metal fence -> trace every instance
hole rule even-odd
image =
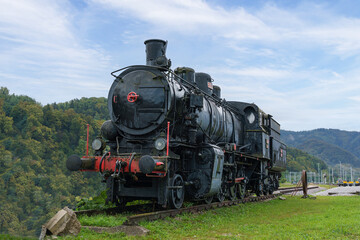
[[[351,181],[356,181],[359,179],[360,175],[358,171],[355,171],[350,168],[351,169],[348,173],[341,171],[340,173],[334,171],[336,170],[332,168],[328,170],[322,170],[318,172],[307,172],[307,177],[308,183],[332,184],[336,184],[338,179],[341,178],[342,180]],[[285,177],[286,181],[286,182],[293,183],[295,184],[299,182],[301,178],[302,172],[297,172],[285,171],[287,172],[283,173],[283,177]]]
[[[297,183],[300,181],[302,174],[302,172],[290,172],[286,171],[285,173],[285,177],[287,182],[296,184]],[[307,177],[308,183],[317,183],[321,182],[321,176],[315,172],[307,172]]]

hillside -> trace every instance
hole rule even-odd
[[[107,99],[103,97],[99,98],[94,97],[88,98],[84,98],[84,97],[79,100],[80,99],[74,99],[64,103],[55,103],[51,104],[51,108],[52,107],[56,110],[60,110],[65,111],[71,109],[73,109],[76,113],[84,115],[89,116],[96,120],[102,120],[107,119],[109,118],[109,114],[107,104]]]
[[[339,162],[351,164],[355,167],[360,167],[360,132],[352,132],[333,129],[318,129],[310,131],[304,131],[298,132],[281,130],[282,139],[288,146],[300,149],[308,153],[324,160],[327,164],[332,165],[338,164]]]
[[[42,224],[46,221],[57,211],[65,206],[74,206],[76,196],[96,196],[103,187],[100,176],[96,174],[77,172],[70,172],[66,169],[65,164],[67,157],[72,154],[84,155],[86,147],[86,123],[90,124],[90,134],[91,138],[97,137],[102,121],[98,109],[103,109],[102,106],[106,106],[106,98],[84,98],[66,103],[42,106],[33,99],[26,96],[17,96],[9,93],[9,89],[1,87],[0,92],[0,227],[0,232],[15,235],[38,235]]]
[[[321,170],[327,170],[327,165],[324,161],[305,152],[296,148],[288,147],[287,150],[287,170],[290,171],[298,172],[304,170],[312,172],[317,172],[318,170],[318,163]]]

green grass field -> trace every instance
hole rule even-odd
[[[360,239],[360,197],[356,196],[352,197],[318,197],[315,199],[303,199],[299,197],[290,197],[286,196],[286,200],[281,200],[277,199],[261,203],[249,203],[225,208],[217,209],[197,214],[187,214],[179,216],[175,218],[169,218],[152,222],[143,222],[140,224],[151,231],[149,235],[142,239],[262,239]],[[115,226],[120,224],[124,221],[124,217],[118,216],[117,217],[101,215],[89,218],[80,218],[82,225]],[[107,234],[100,234],[84,229],[83,229],[78,237],[65,237],[60,239],[141,239],[140,237],[126,237],[123,233]]]

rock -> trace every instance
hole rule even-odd
[[[50,219],[47,223],[43,225],[41,234],[39,239],[43,239],[47,235],[53,235],[58,236],[67,235],[71,234],[72,235],[77,236],[81,229],[81,225],[79,221],[77,219],[76,214],[72,210],[67,207],[66,207],[61,210],[57,212],[55,216]]]
[[[39,240],[43,240],[44,239],[46,235],[48,230],[46,228],[43,224],[42,226],[42,228],[39,238]]]
[[[286,198],[281,196],[278,198],[281,200],[286,200]]]

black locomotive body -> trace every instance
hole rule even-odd
[[[171,62],[165,56],[167,41],[153,39],[145,41],[146,49],[146,65],[130,66],[112,73],[116,78],[110,89],[108,97],[108,106],[111,120],[106,121],[101,128],[102,137],[94,140],[93,145],[95,156],[70,156],[67,162],[68,170],[97,171],[102,173],[107,184],[109,200],[120,205],[135,199],[152,199],[164,207],[180,208],[185,198],[192,201],[201,200],[208,202],[215,198],[219,201],[229,198],[243,198],[247,193],[270,194],[279,187],[279,179],[286,166],[286,147],[280,140],[280,126],[270,115],[265,113],[254,104],[232,101],[228,102],[221,98],[220,87],[212,85],[211,76],[205,73],[196,73],[193,69],[185,67],[170,70]]]

